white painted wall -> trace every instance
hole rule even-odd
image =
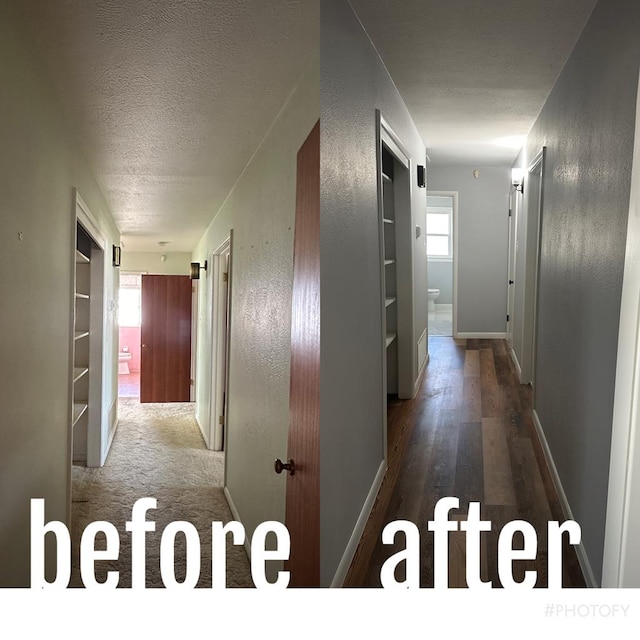
[[[431,164],[428,169],[427,184],[429,191],[458,191],[458,278],[457,329],[460,334],[504,334],[506,330],[509,190],[510,186],[510,167],[470,166],[440,166]],[[475,179],[473,171],[479,169],[479,177]]]
[[[207,261],[233,230],[229,383],[226,453],[226,487],[239,517],[250,535],[259,523],[270,519],[284,522],[286,475],[276,475],[273,469],[273,459],[286,457],[289,414],[291,296],[293,279],[293,244],[296,194],[296,154],[319,117],[319,62],[317,58],[306,71],[242,175],[193,253],[193,261]],[[208,424],[211,388],[211,303],[209,282],[201,277],[198,326],[197,383],[196,414],[203,428]]]
[[[192,254],[183,252],[130,252],[125,249],[122,250],[121,267],[121,271],[144,272],[151,274],[162,275],[189,275]],[[161,259],[162,254],[166,256],[164,263]]]
[[[328,586],[348,567],[350,539],[384,458],[382,397],[383,389],[381,329],[381,275],[377,194],[376,143],[376,107],[401,140],[410,157],[412,165],[411,213],[413,225],[426,226],[426,190],[417,188],[416,164],[425,164],[425,148],[406,107],[380,59],[346,0],[323,1],[321,20],[322,74],[321,79],[321,312],[321,585]],[[414,237],[413,251],[414,287],[414,346],[427,327],[427,264],[423,238]]]
[[[119,242],[119,234],[101,194],[56,107],[56,98],[25,44],[19,23],[6,3],[0,3],[0,135],[3,150],[0,154],[0,289],[0,457],[0,586],[28,586],[30,561],[29,539],[30,497],[46,499],[46,518],[69,522],[70,462],[69,434],[70,416],[70,340],[75,208],[73,188],[77,187],[110,244]],[[111,355],[107,370],[107,403],[114,420],[117,391],[117,344],[115,316],[111,312],[107,319],[108,348]],[[118,269],[107,268],[106,299],[113,302],[118,278]]]

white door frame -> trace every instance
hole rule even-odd
[[[427,190],[427,196],[447,196],[452,197],[452,205],[453,209],[452,216],[452,338],[458,338],[457,320],[458,298],[458,195],[459,191],[437,191]],[[426,232],[428,235],[428,227]]]
[[[110,379],[106,364],[110,362],[107,350],[109,341],[105,339],[107,334],[106,285],[107,241],[97,222],[76,189],[75,194],[75,214],[76,226],[79,222],[100,250],[92,252],[90,266],[91,295],[90,300],[90,370],[88,408],[87,457],[86,463],[88,467],[99,467],[103,465],[109,436],[109,430],[107,386],[103,381]]]
[[[520,383],[533,385],[535,394],[535,377],[537,342],[537,327],[540,250],[543,210],[543,189],[546,147],[543,147],[528,166],[527,173],[527,178],[524,183],[524,195],[526,211],[525,266],[525,272],[518,284],[524,287],[523,332],[522,358],[519,363],[521,372]],[[532,199],[532,174],[539,174],[539,186]]]
[[[507,298],[507,342],[510,349],[513,349],[513,341],[515,310],[515,292],[517,269],[517,253],[516,248],[517,244],[518,222],[518,218],[516,208],[518,201],[517,192],[512,192],[509,196],[509,216],[508,227],[509,239],[508,243]]]
[[[640,445],[638,438],[640,431],[640,119],[636,118],[635,138],[623,284],[621,302],[611,447],[604,549],[602,587],[640,587],[640,484]],[[640,89],[636,113],[640,115]]]
[[[211,342],[212,351],[211,364],[211,391],[208,444],[209,448],[218,451],[224,450],[224,421],[226,417],[225,405],[227,369],[228,320],[229,302],[229,265],[231,245],[231,237],[227,238],[214,252],[211,257],[212,276],[211,281],[212,319]]]

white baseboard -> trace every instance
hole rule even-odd
[[[110,426],[110,431],[108,436],[106,445],[101,453],[100,467],[104,466],[119,424],[119,419],[117,410],[118,402],[117,396],[113,403],[109,413],[110,416],[113,415],[113,422]]]
[[[533,414],[533,421],[542,446],[545,458],[550,470],[555,487],[559,497],[564,516],[566,519],[575,521],[567,498],[565,493],[547,441],[538,415],[534,409]],[[592,568],[582,541],[576,547],[576,553],[588,588],[600,588],[596,580]]]
[[[522,372],[521,367],[515,352],[514,349],[510,349],[510,355],[516,369],[517,374],[519,380],[522,380]]]
[[[223,491],[231,512],[233,517],[233,520],[242,523],[242,521],[236,508],[228,488],[224,485]],[[244,547],[250,561],[251,558],[251,547],[250,543],[249,536],[245,536]]]
[[[428,351],[424,362],[420,372],[414,386],[414,397],[416,396],[422,384],[425,372],[426,372],[427,366],[430,360],[430,355]]]
[[[386,461],[383,460],[380,465],[350,538],[337,569],[331,584],[331,588],[338,588],[342,587],[352,561],[358,546],[368,519],[374,505],[387,468]]]
[[[454,337],[458,339],[506,339],[507,335],[506,332],[499,332],[493,333],[489,332],[485,333],[479,332],[458,332]]]
[[[195,418],[195,419],[200,431],[206,445],[207,449],[211,450],[211,448],[207,435],[204,430],[198,417],[196,413]]]

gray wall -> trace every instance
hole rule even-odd
[[[0,330],[0,586],[30,586],[30,498],[39,497],[46,499],[45,519],[69,522],[70,496],[70,330],[73,317],[72,301],[75,209],[72,189],[77,187],[109,243],[119,244],[119,235],[101,193],[56,108],[56,95],[35,63],[17,21],[5,3],[0,3],[0,135],[2,146],[0,160]],[[117,392],[117,345],[115,313],[109,313],[106,326],[107,355],[104,399],[113,419]],[[106,268],[106,299],[113,302],[118,279],[118,269]],[[48,552],[49,566],[55,556]]]
[[[457,328],[459,333],[504,333],[506,329],[508,238],[508,220],[510,177],[510,167],[446,166],[428,165],[427,184],[429,191],[458,191],[458,279]],[[473,175],[474,169],[479,169],[480,173],[478,180]]]
[[[600,1],[528,138],[525,164],[546,144],[539,297],[536,400],[535,405],[572,512],[582,528],[584,545],[597,581],[601,576],[619,315],[628,212],[638,76],[640,61],[640,4],[626,0]]]
[[[435,305],[442,304],[452,304],[453,286],[453,265],[452,261],[436,261],[428,260],[428,288],[436,288],[440,290],[440,295],[435,301]]]
[[[414,172],[416,163],[424,164],[425,148],[404,104],[368,38],[346,0],[328,0],[323,3],[321,21],[321,319],[321,583],[326,586],[332,581],[383,458],[383,391],[381,325],[381,271],[377,198],[375,109],[379,108],[410,154]],[[413,244],[415,304],[414,331],[415,344],[426,327],[427,263],[423,236]],[[426,228],[426,191],[414,187],[412,194],[412,222]]]

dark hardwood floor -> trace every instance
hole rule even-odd
[[[552,520],[564,521],[560,503],[533,424],[531,387],[520,384],[504,340],[477,340],[457,341],[444,337],[430,338],[430,360],[418,396],[409,402],[390,399],[388,411],[388,470],[345,582],[346,587],[380,587],[380,570],[386,559],[404,547],[404,535],[397,536],[395,545],[381,544],[381,531],[387,523],[397,520],[409,520],[419,525],[421,541],[420,586],[433,587],[433,534],[427,530],[427,522],[433,519],[434,508],[440,497],[459,497],[461,507],[450,514],[449,519],[466,519],[469,502],[480,502],[481,519],[492,522],[492,530],[481,534],[480,578],[501,588],[497,564],[497,540],[502,527],[509,521],[525,519],[535,527],[538,537],[538,554],[534,561],[513,561],[513,579],[521,582],[525,571],[536,570],[538,587],[547,586],[547,521]],[[449,536],[449,587],[466,587],[465,566],[466,532],[451,532]],[[584,587],[585,583],[573,547],[563,540],[563,587]],[[514,547],[522,544],[522,535],[515,534]],[[396,579],[402,579],[402,562],[396,571]]]

